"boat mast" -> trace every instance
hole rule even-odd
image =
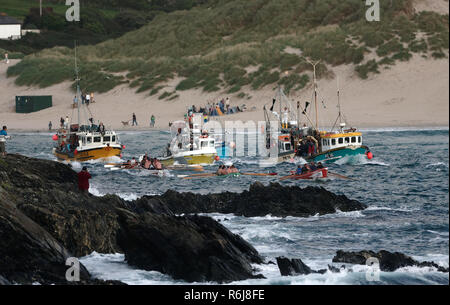
[[[337,77],[337,91],[338,105],[338,109],[339,121],[341,130],[342,132],[342,118],[341,111],[340,96],[339,79],[338,75]]]
[[[316,73],[316,67],[320,62],[321,60],[314,62],[311,61],[306,58],[305,59],[306,61],[313,66],[313,76],[314,94],[315,113],[315,128],[318,132],[318,111],[317,96],[317,92]]]
[[[76,81],[77,91],[76,95],[77,103],[78,121],[78,128],[80,128],[80,89],[79,80],[80,82],[78,71],[77,60],[77,56],[76,41],[74,42],[75,48],[74,46],[75,54],[75,67]]]

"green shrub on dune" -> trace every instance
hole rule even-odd
[[[327,67],[345,64],[355,65],[355,71],[361,78],[367,78],[370,73],[378,73],[379,65],[390,65],[398,61],[410,60],[413,53],[430,53],[437,58],[445,56],[448,51],[448,16],[442,16],[436,13],[413,13],[412,0],[382,1],[381,22],[366,22],[365,17],[366,7],[364,1],[356,0],[203,0],[190,5],[187,1],[186,9],[169,12],[168,7],[161,8],[162,12],[155,14],[147,25],[118,38],[109,40],[93,46],[81,46],[78,51],[81,61],[83,85],[93,90],[105,91],[126,82],[138,92],[147,92],[162,99],[174,98],[175,93],[159,92],[168,81],[176,77],[182,78],[174,89],[179,91],[197,88],[209,92],[224,90],[229,93],[237,93],[248,88],[256,90],[269,85],[283,85],[287,91],[302,89],[310,80],[306,73],[312,69],[304,59],[322,60],[317,69],[318,78],[332,75]],[[18,66],[9,68],[8,76],[18,76],[17,84],[47,86],[66,80],[73,80],[73,51],[54,48],[42,52],[37,56],[26,57]],[[365,60],[366,55],[373,51],[383,59],[379,60]],[[101,32],[103,27],[93,22],[90,30]],[[174,4],[179,1],[164,2],[160,5]],[[55,76],[40,76],[41,72],[49,73]],[[297,52],[287,52],[289,46]],[[135,18],[138,23],[144,19]],[[57,64],[56,72],[51,72]]]

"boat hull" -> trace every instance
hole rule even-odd
[[[292,152],[288,152],[280,153],[278,156],[278,163],[289,162],[293,159],[294,159],[295,155],[295,151],[290,151]]]
[[[162,165],[167,166],[174,165],[175,163],[179,164],[192,165],[209,164],[213,164],[217,155],[218,154],[208,153],[206,154],[201,154],[182,156],[177,156],[159,159]]]
[[[72,153],[70,154],[61,152],[55,149],[53,152],[56,157],[61,161],[72,161],[83,162],[91,160],[103,159],[113,157],[120,157],[121,153],[121,148],[105,147],[97,148],[82,151],[78,151],[77,154]]]
[[[312,172],[309,172],[305,174],[299,175],[295,175],[293,178],[297,180],[314,179],[323,178],[327,178],[328,176],[328,168],[322,168],[324,169],[319,169]]]
[[[363,146],[359,146],[361,147],[349,147],[341,148],[325,152],[322,153],[312,157],[306,158],[306,160],[310,162],[310,161],[326,163],[333,163],[345,157],[352,156],[364,155],[365,157],[367,150],[367,148]]]

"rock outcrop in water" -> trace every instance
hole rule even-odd
[[[432,267],[436,268],[440,272],[449,272],[449,268],[445,268],[440,266],[433,262],[420,262],[402,253],[398,252],[391,252],[382,250],[377,253],[373,251],[369,251],[365,250],[357,252],[349,252],[338,250],[332,261],[334,262],[354,264],[365,265],[368,258],[376,258],[379,262],[379,266],[381,271],[392,272],[400,268],[405,267],[411,266],[424,267]]]
[[[277,257],[276,259],[278,267],[282,276],[299,275],[307,275],[313,272],[314,272],[312,269],[305,264],[299,259],[289,259],[285,257]]]
[[[450,269],[438,265],[437,263],[427,261],[423,262],[419,262],[404,254],[399,252],[391,252],[382,250],[377,253],[373,251],[346,252],[346,251],[339,250],[333,258],[332,263],[343,263],[359,265],[366,265],[367,260],[370,258],[374,258],[378,259],[379,265],[379,270],[387,272],[393,272],[400,268],[409,266],[426,267],[431,267],[440,272],[448,273]],[[339,268],[329,264],[327,269],[313,270],[305,264],[299,259],[289,259],[285,257],[276,257],[278,267],[282,276],[303,275],[307,275],[313,273],[318,273],[322,274],[327,272],[328,270],[333,273],[339,273],[344,270],[347,272],[353,272],[353,270],[347,268],[344,264]]]
[[[233,234],[220,224],[210,218],[193,216],[177,217],[164,203],[152,204],[129,203],[116,196],[95,197],[89,194],[82,194],[77,191],[77,175],[70,167],[56,162],[33,159],[17,155],[9,155],[0,159],[0,278],[3,283],[20,283],[29,284],[34,282],[64,284],[66,271],[69,267],[65,265],[66,258],[73,256],[84,256],[94,251],[102,253],[124,253],[128,262],[133,265],[148,270],[156,270],[187,281],[210,281],[225,282],[256,277],[251,267],[251,263],[262,263],[262,259],[254,248],[238,236]],[[81,265],[81,283],[113,283],[91,279],[89,272]]]
[[[300,217],[309,217],[317,214],[321,215],[334,213],[338,210],[345,212],[360,210],[367,208],[365,204],[348,198],[344,195],[337,195],[332,193],[321,187],[311,187],[301,188],[297,186],[283,186],[278,183],[272,183],[267,186],[257,182],[250,186],[249,191],[245,191],[241,193],[232,193],[228,192],[217,194],[211,194],[205,195],[190,193],[180,193],[169,190],[161,196],[144,196],[136,202],[137,206],[142,207],[148,205],[168,208],[173,212],[177,214],[188,213],[232,213],[239,216],[253,217],[270,215],[281,217],[291,216]]]

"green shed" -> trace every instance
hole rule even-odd
[[[27,113],[36,112],[47,108],[52,107],[52,96],[16,96],[16,113]]]

